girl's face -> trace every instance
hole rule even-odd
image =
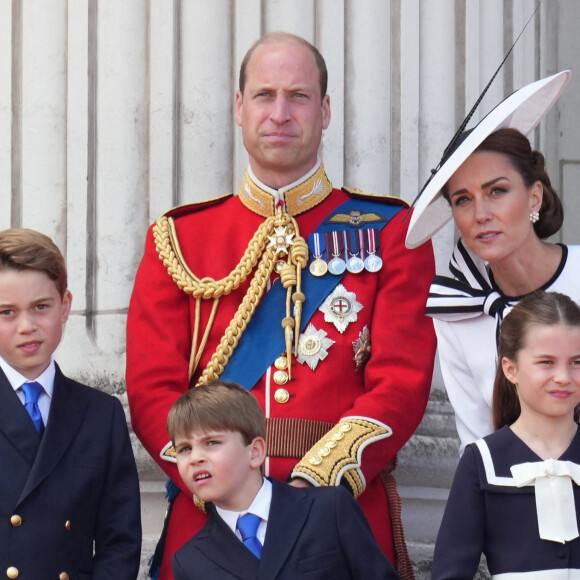
[[[530,325],[527,329],[523,347],[519,352],[515,361],[502,357],[502,366],[505,375],[516,387],[521,409],[521,416],[533,417],[538,416],[556,418],[573,417],[575,407],[580,403],[580,328],[557,324],[548,326],[538,325]]]
[[[530,220],[530,212],[539,210],[542,202],[543,188],[539,181],[527,188],[522,177],[506,155],[494,152],[481,151],[473,153],[459,168],[447,183],[446,189],[452,209],[453,217],[463,240],[474,253],[491,263],[513,255],[526,248],[526,242],[536,235]]]

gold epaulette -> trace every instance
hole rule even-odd
[[[364,192],[357,188],[352,188],[344,186],[340,189],[353,197],[361,198],[363,199],[380,200],[402,206],[402,207],[409,208],[409,203],[400,197],[384,194],[376,194]]]
[[[348,484],[356,498],[366,489],[366,481],[360,468],[363,451],[367,445],[391,436],[393,431],[386,425],[376,420],[364,417],[345,417],[339,423],[314,445],[295,467],[291,476],[305,479],[315,486],[335,486],[341,483],[343,477]]]
[[[167,217],[176,218],[196,212],[211,206],[216,205],[225,201],[233,196],[233,193],[229,193],[217,197],[197,202],[192,202],[176,206],[163,213],[161,217]]]

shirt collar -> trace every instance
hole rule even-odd
[[[250,166],[246,171],[239,193],[240,200],[250,210],[264,217],[273,216],[279,206],[286,212],[293,216],[298,215],[314,207],[326,199],[332,190],[332,185],[327,176],[320,160],[319,159],[313,169],[296,181],[278,190],[272,188],[261,182],[254,174]]]
[[[235,534],[237,521],[239,517],[249,513],[256,515],[267,523],[272,496],[272,483],[267,479],[263,477],[263,484],[260,489],[249,508],[241,512],[222,509],[217,506],[215,506],[217,512]]]
[[[1,357],[0,358],[0,367],[14,390],[16,391],[21,387],[23,383],[29,382],[33,382],[32,380],[27,378],[16,370]],[[49,397],[52,398],[54,386],[54,382],[56,370],[54,359],[51,357],[49,365],[34,381],[42,385]]]

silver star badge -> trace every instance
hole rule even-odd
[[[328,354],[328,349],[333,345],[335,341],[327,337],[327,333],[322,330],[318,330],[310,323],[303,333],[299,336],[298,352],[297,361],[302,364],[306,363],[314,371],[320,360],[324,360]]]
[[[288,246],[294,244],[293,239],[295,233],[287,234],[286,231],[286,226],[282,226],[275,228],[275,236],[268,236],[270,243],[267,248],[276,247],[276,255],[281,254],[288,254]]]
[[[361,311],[364,306],[357,302],[355,293],[347,291],[343,285],[339,284],[327,298],[319,308],[320,311],[324,313],[324,318],[326,322],[333,323],[340,333],[344,333],[349,323],[357,321],[357,313]]]

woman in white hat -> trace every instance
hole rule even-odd
[[[491,405],[499,326],[504,315],[524,296],[538,289],[561,292],[580,302],[580,247],[549,243],[544,240],[560,229],[563,219],[562,207],[545,170],[543,154],[532,149],[526,135],[536,126],[560,95],[569,79],[569,70],[526,86],[503,101],[472,130],[453,143],[420,196],[409,225],[407,247],[416,247],[436,233],[449,219],[453,218],[461,236],[455,248],[450,264],[451,276],[435,276],[427,305],[427,313],[433,317],[438,339],[438,350],[445,387],[454,410],[462,451],[466,445],[492,432]]]

